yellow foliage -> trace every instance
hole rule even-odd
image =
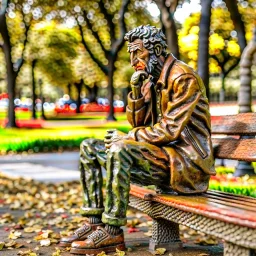
[[[227,49],[228,53],[232,56],[239,57],[240,55],[240,48],[237,42],[233,40],[232,40],[230,41],[229,41],[227,45]]]
[[[215,54],[219,53],[219,51],[224,49],[225,45],[225,40],[224,42],[223,36],[222,38],[219,34],[216,33],[212,34],[209,38],[209,43],[210,41],[209,48],[210,54]]]
[[[196,61],[198,58],[198,54],[197,50],[193,50],[189,52],[188,53],[188,57],[192,60]]]
[[[180,41],[180,45],[184,52],[188,52],[192,50],[194,50],[198,48],[198,35],[193,34],[189,34],[189,35],[182,37]]]

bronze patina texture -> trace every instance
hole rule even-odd
[[[105,235],[101,240],[102,247],[97,245],[93,241],[93,232],[84,243],[80,242],[72,245],[74,253],[79,251],[84,254],[104,249],[105,244],[110,251],[113,246],[123,246],[122,242],[118,243],[121,233],[119,227],[126,224],[126,212],[129,200],[130,182],[145,185],[156,185],[160,191],[174,191],[181,194],[190,194],[201,193],[207,190],[210,176],[215,174],[211,140],[209,107],[204,85],[200,77],[186,64],[176,59],[166,51],[166,38],[160,29],[149,25],[137,27],[126,34],[124,39],[128,41],[128,50],[130,54],[131,66],[136,70],[131,78],[131,91],[128,95],[127,118],[133,128],[128,134],[122,135],[111,129],[106,136],[104,142],[99,140],[86,140],[81,144],[80,161],[81,181],[84,193],[84,205],[81,210],[83,215],[91,217],[102,215],[102,221],[106,224],[105,228],[110,236]],[[107,171],[106,199],[103,207],[102,182],[102,176],[101,169],[102,165]],[[95,231],[95,237],[101,237],[100,231]],[[111,243],[107,242],[111,236]]]

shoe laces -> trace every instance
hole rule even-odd
[[[101,239],[102,238],[106,236],[106,233],[101,229],[99,229],[95,231],[87,237],[89,238],[87,239],[90,239],[94,241],[94,242]]]
[[[83,225],[83,226],[77,229],[74,233],[75,234],[80,237],[81,236],[86,232],[88,231],[89,227],[87,225]]]

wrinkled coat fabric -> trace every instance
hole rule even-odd
[[[146,142],[162,148],[166,153],[169,158],[170,168],[170,185],[172,189],[178,192],[187,194],[203,192],[207,190],[209,182],[210,175],[215,175],[213,153],[210,134],[210,121],[209,106],[202,80],[191,68],[184,63],[175,59],[171,54],[165,62],[164,66],[159,79],[155,85],[152,83],[146,86],[145,92],[142,98],[135,100],[132,97],[131,92],[128,96],[128,105],[126,111],[128,120],[134,128],[129,133],[130,137],[139,142]]]

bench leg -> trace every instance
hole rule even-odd
[[[224,256],[256,256],[255,251],[255,250],[250,249],[239,246],[231,243],[225,242],[224,245]]]
[[[153,232],[152,237],[150,241],[149,248],[150,251],[154,251],[158,248],[164,248],[168,249],[176,247],[182,247],[182,244],[179,235],[179,225],[173,222],[162,219],[153,219]]]

